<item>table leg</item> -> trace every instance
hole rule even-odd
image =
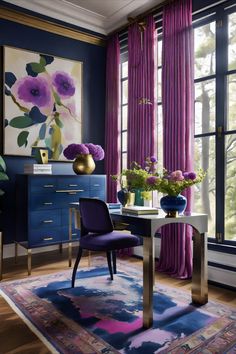
[[[72,264],[72,244],[73,243],[69,242],[68,247],[68,264],[70,268]]]
[[[18,244],[19,243],[15,242],[15,255],[14,259],[15,261],[15,265],[17,263],[18,253]]]
[[[63,246],[62,248],[62,244],[63,243],[59,244],[59,253],[62,254]]]
[[[28,271],[28,275],[31,275],[31,262],[32,264],[31,260],[32,256],[32,251],[31,249],[27,249],[27,263]]]
[[[207,237],[205,233],[200,234],[197,230],[194,230],[193,243],[193,263],[192,286],[192,299],[193,303],[200,304],[202,305],[208,302],[208,273],[207,250]]]
[[[143,328],[150,328],[153,323],[153,289],[154,281],[153,283],[154,275],[154,238],[150,237],[144,237],[143,240]]]
[[[2,232],[0,232],[0,281],[2,280],[3,266],[3,239]]]

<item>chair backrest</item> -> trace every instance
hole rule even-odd
[[[82,223],[83,233],[92,232],[101,234],[111,232],[113,231],[113,224],[109,212],[108,208],[105,202],[101,200],[90,198],[79,198],[79,204],[80,214],[82,219]]]

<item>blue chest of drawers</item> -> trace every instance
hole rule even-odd
[[[106,200],[106,175],[37,175],[17,175],[16,180],[16,242],[22,246],[28,249],[56,244],[61,244],[70,242],[68,230],[69,224],[69,204],[73,202],[78,202],[80,197],[88,197]],[[72,230],[72,241],[79,240],[79,232],[74,227]]]

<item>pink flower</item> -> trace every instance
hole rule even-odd
[[[170,179],[174,181],[180,181],[184,180],[184,177],[181,170],[175,170],[177,171],[173,171],[170,175]]]

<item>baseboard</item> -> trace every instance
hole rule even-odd
[[[15,245],[13,242],[12,244],[8,244],[3,246],[3,259],[15,257]],[[54,245],[50,246],[42,247],[32,249],[32,254],[35,254],[48,252],[52,251],[57,250],[59,249],[59,245]],[[26,249],[20,246],[18,246],[18,256],[23,256],[27,254]],[[62,244],[63,248],[68,248],[68,244]],[[72,247],[74,246],[78,246],[77,242],[73,242]]]

